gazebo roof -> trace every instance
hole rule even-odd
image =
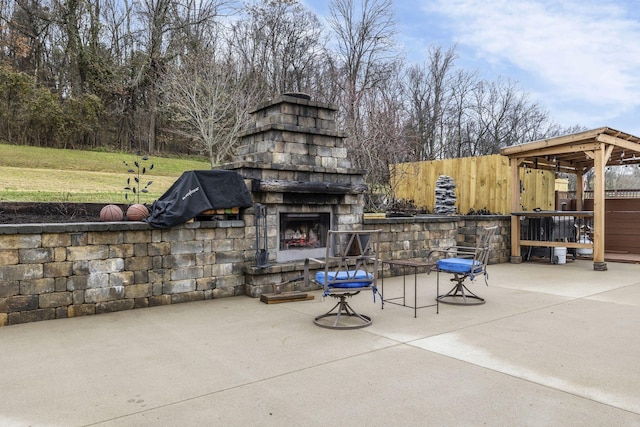
[[[594,164],[594,157],[593,152],[598,149],[606,149],[605,157],[607,166],[635,164],[640,164],[640,138],[630,134],[607,127],[597,129],[515,145],[501,149],[501,154],[510,158],[516,158],[519,162],[519,166],[563,172],[585,174]]]

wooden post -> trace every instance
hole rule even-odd
[[[607,266],[605,262],[605,233],[604,235],[605,220],[604,216],[605,212],[605,166],[607,161],[606,156],[605,144],[600,143],[594,152],[594,195],[593,228],[593,242],[594,246],[593,255],[593,262],[594,270],[603,271],[607,270]]]
[[[511,185],[511,213],[517,212],[521,211],[520,194],[519,162],[519,159],[515,158],[511,158],[510,161]],[[521,263],[522,261],[520,242],[520,221],[519,216],[511,215],[511,263]]]
[[[575,211],[582,211],[584,207],[584,203],[583,198],[584,194],[583,193],[584,177],[582,172],[576,172],[576,191],[575,195],[576,205]]]

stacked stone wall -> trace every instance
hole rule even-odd
[[[409,260],[424,261],[430,259],[430,253],[433,249],[444,248],[457,245],[475,246],[476,238],[482,228],[498,225],[499,229],[493,239],[490,264],[508,262],[510,254],[510,218],[506,216],[476,216],[472,217],[450,216],[429,216],[365,219],[355,228],[369,230],[380,229],[380,260]],[[245,279],[247,296],[258,297],[263,293],[272,293],[274,283],[282,283],[281,291],[299,290],[306,291],[314,289],[314,287],[305,288],[300,281],[293,281],[303,274],[304,262],[300,262],[278,263],[266,268],[249,267],[246,271]],[[382,273],[388,277],[405,273],[402,269],[391,269],[386,266]],[[316,272],[312,263],[311,268],[312,276]]]
[[[251,234],[255,227],[245,227],[244,221],[220,221],[207,223],[192,223],[166,230],[154,229],[143,223],[106,224],[100,223],[10,226],[0,226],[0,326],[43,320],[71,317],[232,296],[244,294],[244,265],[254,254]]]
[[[438,248],[444,248],[457,245],[464,246],[475,246],[477,237],[484,227],[499,226],[498,230],[491,243],[490,264],[509,262],[510,253],[510,216],[431,216],[422,216],[376,219],[364,220],[364,229],[382,229],[380,240],[380,260],[426,260],[431,250]]]
[[[252,213],[247,209],[244,220],[230,221],[195,222],[164,230],[153,229],[144,223],[108,223],[0,225],[0,326],[37,321],[72,317],[241,295],[256,297],[273,291],[273,284],[286,282],[302,275],[304,261],[274,264],[267,268],[255,268],[255,230]],[[499,230],[492,243],[491,263],[507,262],[510,254],[510,217],[482,216],[473,217],[443,216],[426,216],[365,220],[354,228],[382,230],[380,238],[380,260],[426,260],[430,250],[459,244],[473,246],[479,229],[498,224]],[[282,290],[299,289],[301,284],[291,281]],[[402,275],[402,271],[385,270],[384,275]]]
[[[497,226],[498,228],[496,233],[493,237],[491,243],[491,249],[489,263],[493,264],[509,262],[511,253],[511,232],[510,217],[506,216],[495,216],[472,215],[468,216],[461,216],[458,222],[457,244],[461,246],[475,246],[477,237],[482,228]]]

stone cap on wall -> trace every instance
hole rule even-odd
[[[216,166],[215,169],[235,170],[243,168],[261,170],[281,170],[285,171],[289,170],[296,171],[303,171],[315,173],[331,173],[349,175],[363,175],[366,173],[366,169],[353,168],[330,168],[321,166],[305,165],[292,165],[281,163],[267,163],[248,161],[235,161]]]
[[[0,224],[0,235],[23,234],[56,233],[75,232],[104,231],[122,231],[159,230],[145,222],[131,221],[123,221],[121,222],[88,222],[66,223],[44,223],[22,224]],[[244,227],[246,223],[242,220],[218,220],[216,221],[196,221],[179,225],[172,228],[194,228],[198,229]]]
[[[310,99],[306,99],[302,97],[283,94],[264,102],[258,105],[253,109],[248,112],[252,114],[270,106],[285,103],[296,104],[306,106],[311,106],[335,111],[339,110],[336,104],[328,103],[319,101],[315,101]]]

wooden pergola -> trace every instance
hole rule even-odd
[[[593,244],[593,262],[594,270],[606,270],[604,233],[605,221],[605,167],[610,166],[640,164],[640,138],[630,134],[606,127],[512,146],[501,149],[501,154],[510,158],[511,170],[511,213],[521,212],[519,171],[519,167],[553,171],[576,174],[576,211],[582,211],[583,207],[583,177],[589,170],[594,169]],[[512,214],[511,223],[511,262],[521,262],[520,231],[520,221],[518,216]]]

